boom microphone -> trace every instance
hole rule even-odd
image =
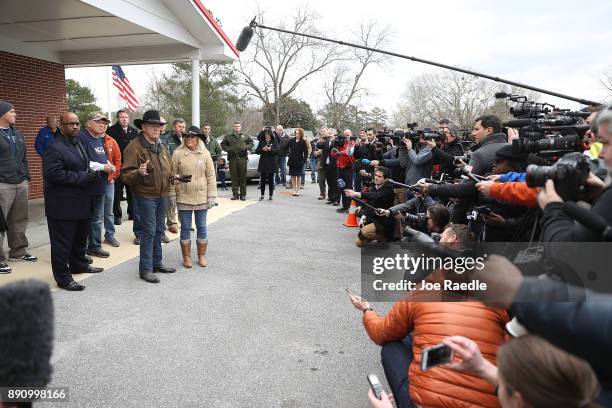
[[[566,202],[563,206],[563,212],[589,229],[601,235],[601,239],[604,241],[612,241],[612,228],[603,217],[579,206],[573,202]]]
[[[512,95],[505,92],[498,92],[494,94],[494,95],[496,99],[502,99],[507,98],[512,96]]]
[[[54,334],[54,314],[51,294],[47,284],[37,280],[26,280],[9,284],[0,288],[0,386],[5,387],[46,387],[51,378],[52,370],[50,359],[52,354]]]
[[[239,36],[236,42],[236,49],[242,52],[247,48],[253,36],[254,32],[254,28],[252,28],[256,25],[255,16],[249,25],[249,26],[244,27]]]

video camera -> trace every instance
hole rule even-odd
[[[548,179],[553,180],[555,185],[555,189],[564,201],[577,201],[585,196],[585,183],[590,171],[589,158],[579,152],[574,152],[563,156],[554,164],[550,166],[545,166],[529,165],[527,168],[526,180],[528,187],[543,187]]]
[[[568,109],[560,109],[551,104],[531,101],[525,96],[513,95],[502,92],[494,94],[496,98],[504,98],[515,105],[509,107],[510,112],[516,119],[502,123],[504,127],[515,128],[519,129],[519,139],[513,141],[513,153],[517,154],[526,153],[536,153],[542,156],[557,156],[572,152],[580,151],[580,142],[589,127],[583,123],[585,118],[589,116],[589,112],[572,111]]]

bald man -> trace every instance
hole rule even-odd
[[[60,132],[53,142],[47,145],[44,152],[43,170],[45,205],[51,248],[51,258],[53,274],[59,288],[71,291],[80,291],[86,289],[83,285],[74,281],[71,274],[84,273],[98,273],[104,269],[89,266],[86,256],[87,238],[92,215],[92,186],[100,182],[101,174],[89,169],[89,159],[86,148],[78,138],[80,123],[78,116],[69,112],[60,114]]]

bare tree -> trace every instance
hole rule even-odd
[[[611,92],[612,92],[612,67],[610,67],[607,71],[602,74],[602,77],[601,82],[605,89],[606,89]]]
[[[261,29],[256,29],[251,49],[252,54],[240,60],[239,70],[241,74],[241,83],[249,89],[249,95],[263,102],[264,108],[274,113],[277,124],[280,119],[280,111],[284,100],[290,96],[311,76],[319,72],[329,64],[342,58],[336,46],[301,36],[275,32],[271,33]],[[296,11],[290,30],[310,34],[318,34],[316,27],[317,15],[306,7],[301,7]]]
[[[349,66],[341,61],[336,66],[331,77],[326,81],[324,86],[325,92],[331,112],[331,126],[335,128],[344,127],[344,123],[348,114],[348,107],[355,98],[368,91],[360,85],[365,71],[370,66],[380,65],[389,57],[385,55],[368,50],[353,48]],[[359,30],[355,35],[357,44],[372,48],[383,48],[388,42],[391,35],[390,25],[377,30],[377,22],[360,23]]]
[[[429,126],[436,125],[438,120],[445,118],[449,119],[459,126],[465,128],[470,128],[475,118],[486,113],[494,114],[505,120],[510,119],[509,110],[504,101],[495,99],[495,93],[501,91],[524,95],[533,100],[537,100],[539,94],[519,88],[511,87],[492,81],[451,71],[422,74],[409,81],[402,99],[392,117],[393,126],[404,127],[407,122],[416,122],[423,126]]]
[[[149,74],[150,80],[143,99],[143,106],[147,109],[153,109],[164,113],[166,105],[164,96],[162,91],[167,81],[166,75],[162,72],[157,72],[152,68]]]

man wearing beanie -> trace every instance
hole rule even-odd
[[[28,207],[29,173],[27,160],[25,139],[19,130],[15,128],[16,113],[12,104],[0,99],[0,207],[6,219],[8,227],[6,233],[9,249],[9,259],[33,262],[37,261],[37,258],[27,253],[28,240],[25,233],[28,221]],[[11,269],[6,262],[6,258],[3,251],[4,237],[5,233],[0,233],[0,273],[9,273]]]

